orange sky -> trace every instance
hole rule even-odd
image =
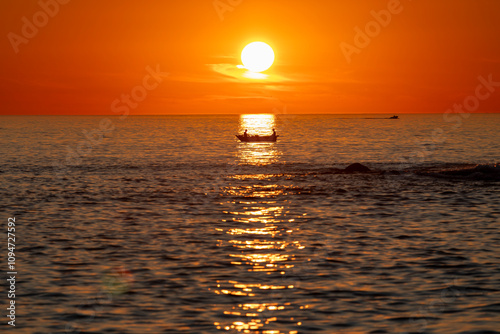
[[[0,114],[112,114],[127,110],[133,115],[203,113],[271,113],[277,110],[293,113],[370,113],[443,112],[475,93],[481,75],[500,83],[500,0],[404,0],[399,1],[210,0],[158,1],[105,0],[44,0],[39,1],[4,0],[0,2],[0,31],[2,36],[1,97]],[[277,56],[265,80],[246,79],[236,67],[241,63],[240,54],[244,46],[252,41],[263,41],[272,46]],[[500,112],[500,86],[479,102],[476,112]],[[364,31],[367,24],[372,30],[369,45],[355,44],[356,26]],[[383,11],[391,15],[389,24],[376,23],[372,12]],[[340,45],[357,47],[357,52],[346,57]],[[170,74],[155,77],[147,76],[155,69]],[[28,25],[38,23],[37,31],[30,30]]]

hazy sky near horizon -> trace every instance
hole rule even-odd
[[[375,1],[224,0],[146,1],[46,0],[6,0],[0,2],[2,63],[1,67],[0,114],[117,114],[128,112],[132,115],[203,113],[270,113],[277,111],[291,113],[369,113],[442,112],[465,101],[471,103],[474,112],[500,112],[500,4],[494,0],[403,0]],[[267,79],[248,79],[237,65],[241,64],[240,55],[244,46],[253,41],[267,42],[276,54],[275,64],[266,72]],[[480,75],[499,84],[479,89],[481,98],[475,107],[473,97],[477,95]]]

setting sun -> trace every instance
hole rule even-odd
[[[268,69],[272,66],[275,57],[273,49],[267,44],[262,42],[254,42],[249,44],[244,48],[242,52],[241,57],[244,67],[248,70],[252,72],[262,72]]]

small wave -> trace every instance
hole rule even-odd
[[[495,164],[490,165],[486,164],[477,165],[472,168],[465,168],[448,170],[434,171],[432,172],[426,171],[416,172],[420,175],[440,178],[451,179],[475,180],[486,181],[500,181],[500,163]]]
[[[474,330],[470,331],[461,332],[458,334],[500,334],[500,332],[491,330]]]

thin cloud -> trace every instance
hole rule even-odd
[[[207,64],[208,67],[214,72],[223,76],[226,80],[233,81],[246,81],[263,83],[273,83],[291,81],[291,79],[281,75],[273,73],[272,71],[268,73],[256,73],[250,72],[240,65],[236,65],[232,64],[223,63],[221,64]]]

